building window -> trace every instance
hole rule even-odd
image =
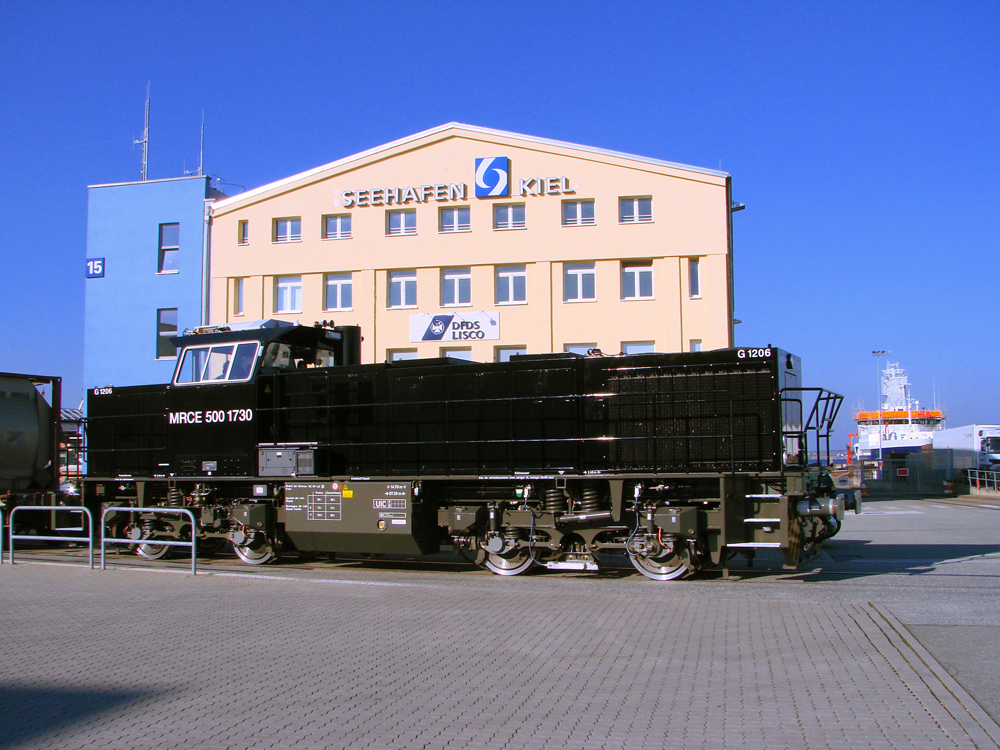
[[[472,361],[472,352],[470,347],[460,347],[456,348],[442,347],[440,350],[440,357],[447,357],[469,361]]]
[[[619,199],[619,223],[645,223],[652,222],[652,201],[650,197],[624,197]]]
[[[248,220],[240,220],[238,223],[238,244],[245,245],[249,243],[248,232]]]
[[[179,269],[179,224],[175,223],[159,224],[158,273],[177,273]]]
[[[470,231],[470,207],[445,208],[440,209],[439,218],[439,231],[443,233],[456,232],[465,232]]]
[[[351,238],[351,214],[343,214],[341,215],[329,215],[323,216],[322,235],[322,239],[347,239]]]
[[[234,279],[233,296],[233,314],[238,316],[244,314],[244,293],[245,279],[241,278]]]
[[[274,309],[276,313],[302,312],[302,285],[301,276],[282,276],[275,279],[275,302]]]
[[[417,349],[390,349],[386,351],[386,362],[396,362],[417,359]]]
[[[585,356],[592,350],[597,350],[597,343],[586,343],[584,344],[568,344],[564,346],[564,352],[573,353],[578,355]]]
[[[415,270],[402,270],[389,272],[389,293],[388,308],[413,307],[417,306],[417,275]]]
[[[653,270],[651,261],[640,261],[638,262],[622,262],[621,269],[621,300],[629,300],[653,299]]]
[[[416,209],[408,209],[410,210],[387,211],[387,227],[386,231],[387,235],[405,235],[416,234]]]
[[[493,228],[496,230],[523,229],[526,227],[525,216],[525,205],[523,204],[506,204],[494,205],[493,222]]]
[[[652,353],[655,351],[654,346],[654,342],[622,342],[622,353],[626,355]]]
[[[699,259],[695,258],[690,258],[688,262],[689,278],[689,297],[696,298],[700,297],[700,266]]]
[[[564,267],[564,302],[589,301],[596,301],[596,272],[594,263],[566,263]]]
[[[301,240],[301,221],[299,217],[283,218],[274,220],[274,242],[297,242]]]
[[[441,306],[471,305],[471,275],[470,268],[461,268],[441,269]]]
[[[176,358],[177,348],[171,341],[170,337],[176,336],[178,332],[178,308],[173,308],[157,309],[157,318],[156,359],[163,359]]]
[[[326,274],[325,280],[324,310],[352,310],[352,275],[348,273],[339,273],[337,274]]]
[[[504,347],[495,347],[495,362],[507,362],[515,357],[527,354],[527,347],[523,346],[508,346]]]
[[[594,200],[585,200],[581,201],[563,201],[562,206],[562,226],[573,226],[592,225],[595,223],[594,204]]]
[[[694,352],[698,352],[702,351],[702,341],[697,339],[691,339],[689,345],[689,351]]]
[[[500,266],[496,268],[496,294],[495,298],[496,304],[517,304],[526,302],[526,267],[522,265],[514,265],[510,266]]]

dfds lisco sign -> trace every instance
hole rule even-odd
[[[484,312],[468,312],[470,313],[431,314],[427,313],[410,315],[410,343],[431,342],[451,342],[468,343],[480,340],[498,340],[500,336],[499,320],[497,315]]]

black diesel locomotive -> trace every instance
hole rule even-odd
[[[195,529],[184,516],[151,513],[113,519],[144,556],[155,559],[170,548],[158,541],[197,538],[199,550],[231,544],[241,560],[253,564],[274,560],[282,551],[409,554],[430,554],[449,544],[499,575],[516,575],[534,567],[595,571],[600,554],[626,554],[639,572],[664,581],[762,549],[781,550],[789,567],[837,531],[850,499],[837,495],[823,465],[809,466],[809,453],[829,452],[829,433],[843,397],[818,388],[802,388],[800,359],[774,347],[624,356],[537,355],[487,365],[444,358],[360,365],[360,331],[356,326],[293,326],[270,321],[255,328],[215,327],[175,339],[180,351],[175,376],[169,385],[97,388],[88,395],[86,502],[91,505],[182,506],[194,512]]]

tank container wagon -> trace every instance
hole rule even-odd
[[[695,353],[613,356],[562,354],[520,356],[503,363],[478,363],[444,358],[361,365],[361,329],[351,326],[295,326],[268,321],[251,328],[211,327],[174,339],[180,349],[174,378],[168,385],[96,388],[88,396],[86,501],[90,506],[184,507],[194,512],[194,526],[180,514],[109,514],[111,521],[148,559],[164,555],[170,547],[156,541],[196,538],[199,550],[230,545],[245,563],[268,563],[284,552],[428,555],[449,546],[499,575],[516,575],[537,566],[559,570],[597,570],[601,555],[624,555],[650,579],[670,580],[765,549],[783,552],[786,566],[795,566],[838,530],[851,498],[836,493],[828,474],[830,431],[843,397],[822,389],[802,387],[800,358],[774,347],[738,348]],[[826,464],[810,465],[810,453],[826,457]]]
[[[0,372],[0,506],[4,527],[8,524],[11,511],[20,506],[78,505],[80,500],[72,498],[60,489],[59,454],[62,433],[60,427],[61,377]],[[30,531],[48,532],[57,525],[55,513],[18,514],[18,532]],[[48,388],[48,398],[42,391]]]

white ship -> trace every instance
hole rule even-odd
[[[944,428],[945,414],[940,410],[924,410],[909,395],[909,384],[905,371],[897,364],[888,361],[881,379],[881,393],[882,403],[879,411],[859,411],[853,416],[859,428],[853,436],[852,449],[855,459],[877,460],[919,450],[932,445],[934,433]]]

